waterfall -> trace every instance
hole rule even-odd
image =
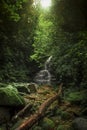
[[[51,63],[52,56],[51,56],[46,60],[45,65],[45,70],[48,70],[50,66],[50,61]]]
[[[44,65],[44,69],[42,70],[38,73],[37,74],[35,77],[35,81],[36,83],[42,85],[40,84],[44,85],[42,84],[46,84],[50,85],[51,83],[51,75],[49,71],[51,61],[52,57],[51,55],[46,61]]]

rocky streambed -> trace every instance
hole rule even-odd
[[[41,104],[54,95],[56,95],[57,91],[51,86],[46,85],[44,86],[38,86],[37,84],[33,83],[23,83],[17,84],[19,83],[12,83],[14,84],[2,85],[1,83],[0,92],[0,130],[16,130],[21,123],[25,120],[25,121],[30,117],[38,110],[41,105]],[[30,130],[87,130],[87,110],[86,105],[83,109],[81,106],[82,105],[78,103],[83,101],[82,99],[76,100],[71,98],[72,94],[67,98],[70,100],[65,100],[64,97],[63,98],[61,94],[61,101],[60,105],[58,101],[53,102],[51,105],[50,105],[45,113],[45,116],[34,125]],[[84,100],[86,100],[85,98]]]

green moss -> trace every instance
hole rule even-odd
[[[61,119],[65,120],[70,119],[71,116],[69,115],[71,114],[65,111],[62,111],[61,114]]]
[[[69,114],[67,111],[64,111],[60,109],[59,108],[56,112],[56,115],[58,115],[58,119],[59,118],[63,120],[66,120],[71,118],[70,112]]]
[[[0,101],[0,105],[4,105],[7,106],[5,105],[11,106],[15,106],[24,105],[24,103],[25,103],[23,98],[19,95],[17,89],[16,89],[11,86],[9,86],[5,88],[0,88],[0,99],[3,99],[1,100]]]
[[[43,129],[39,126],[34,126],[36,127],[31,130],[41,130]]]
[[[63,125],[59,125],[57,129],[58,130],[65,130],[64,126]]]
[[[80,104],[84,104],[87,103],[87,95],[86,97],[87,91],[81,91],[79,92],[73,92],[68,95],[67,100],[71,102],[73,104],[78,104],[76,105]]]
[[[71,130],[69,126],[63,125],[59,125],[56,130]]]
[[[42,122],[42,125],[41,125],[44,130],[53,129],[55,126],[54,122],[50,119],[48,118],[44,118]]]

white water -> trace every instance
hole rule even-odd
[[[45,68],[38,73],[37,74],[35,78],[35,82],[39,84],[49,84],[50,86],[51,82],[51,75],[49,71],[51,61],[52,57],[51,55],[46,61],[44,67]]]

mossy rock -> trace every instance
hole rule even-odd
[[[34,126],[36,127],[31,130],[41,130],[43,129],[39,126]]]
[[[71,130],[69,126],[68,127],[65,125],[59,125],[56,130]]]
[[[62,111],[61,114],[61,119],[66,120],[71,118],[71,117],[70,113],[66,112],[67,111]]]
[[[61,110],[62,109],[58,109],[56,112],[56,115],[58,115],[58,118],[65,120],[70,119],[71,118],[71,114],[69,112]]]
[[[70,93],[67,98],[67,100],[73,104],[80,105],[82,105],[85,104],[83,105],[87,104],[87,98],[86,94],[87,96],[87,91],[85,90],[86,91],[74,92]]]
[[[0,88],[0,99],[3,99],[1,100],[0,101],[0,106],[24,106],[25,105],[25,101],[24,100],[19,94],[16,88],[13,88],[10,84],[9,86],[4,88]]]
[[[56,130],[65,130],[64,126],[63,125],[59,125]]]
[[[41,128],[42,126],[43,130],[47,130],[54,129],[55,125],[55,124],[52,120],[48,118],[44,118],[41,124]]]

